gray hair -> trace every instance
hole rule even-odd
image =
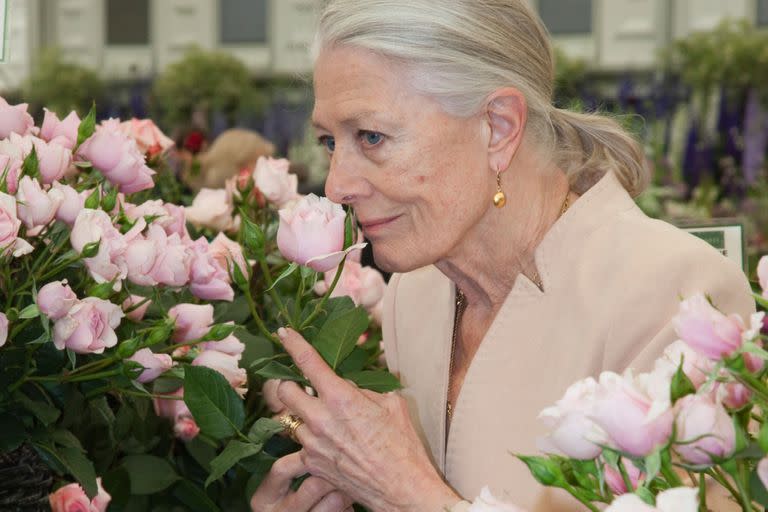
[[[574,190],[581,193],[607,172],[614,172],[631,195],[638,195],[648,183],[649,175],[641,145],[616,122],[606,116],[579,113],[554,107],[552,103],[555,77],[552,49],[547,31],[540,19],[522,0],[326,0],[323,6],[314,51],[316,55],[322,48],[337,45],[349,45],[369,50],[405,64],[412,73],[416,90],[439,101],[447,112],[457,116],[468,117],[478,113],[491,93],[500,88],[513,86],[526,97],[528,112],[526,134],[551,155],[554,162],[565,171]]]

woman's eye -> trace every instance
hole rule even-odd
[[[380,133],[371,131],[361,131],[359,134],[365,144],[371,146],[375,146],[381,143],[384,139],[384,135]]]
[[[326,149],[328,153],[332,153],[335,149],[335,139],[331,136],[326,135],[318,137],[318,143]]]

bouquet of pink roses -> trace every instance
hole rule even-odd
[[[598,379],[588,378],[573,384],[556,404],[542,411],[540,417],[551,431],[539,444],[550,455],[545,457],[519,456],[541,484],[565,489],[588,509],[615,512],[651,511],[670,512],[706,512],[708,492],[728,496],[735,510],[756,511],[768,506],[768,420],[768,352],[764,351],[765,311],[759,311],[748,319],[722,313],[704,295],[698,294],[683,300],[673,323],[679,340],[668,347],[651,372],[634,375],[630,369],[623,375],[605,371]],[[486,489],[470,511],[520,510],[497,501]],[[768,255],[759,262],[758,273],[763,292],[754,297],[762,308],[768,307]]]
[[[159,200],[135,200],[151,190],[170,141],[150,122],[108,120],[96,126],[94,109],[82,121],[75,112],[61,120],[51,111],[37,128],[23,105],[10,106],[0,97],[0,368],[0,455],[35,452],[56,476],[79,483],[66,485],[47,498],[54,510],[104,510],[109,502],[120,509],[184,506],[196,510],[246,510],[251,491],[288,441],[271,437],[283,428],[267,417],[259,391],[262,378],[279,377],[303,381],[271,332],[284,324],[300,330],[342,375],[370,389],[396,389],[397,379],[374,366],[379,354],[377,328],[369,326],[384,289],[381,276],[345,257],[355,250],[353,220],[340,206],[312,196],[301,198],[296,192],[296,177],[287,173],[287,161],[261,160],[253,173],[221,190],[202,190],[189,208]],[[2,499],[30,498],[23,486],[16,494],[0,493]],[[318,272],[329,271],[320,284]]]

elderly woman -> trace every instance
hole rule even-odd
[[[544,433],[536,415],[555,401],[572,382],[604,370],[647,369],[676,335],[670,325],[681,296],[704,291],[724,310],[748,315],[753,307],[747,282],[740,269],[703,242],[663,222],[647,218],[632,201],[649,180],[641,147],[611,119],[560,110],[552,106],[553,61],[545,27],[522,0],[329,0],[321,15],[314,80],[316,102],[312,120],[332,162],[325,191],[332,200],[353,205],[380,267],[396,273],[389,285],[384,314],[384,342],[389,368],[401,376],[404,392],[384,396],[360,390],[334,375],[314,350],[293,331],[280,330],[282,342],[319,393],[315,398],[290,381],[277,385],[277,398],[301,420],[292,426],[303,450],[278,460],[251,502],[257,512],[345,511],[355,501],[375,511],[464,511],[485,484],[497,495],[533,512],[581,510],[564,494],[539,487],[513,453],[537,453],[536,439]],[[296,492],[290,488],[293,477],[311,475]]]

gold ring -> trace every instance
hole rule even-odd
[[[298,416],[291,414],[287,414],[280,417],[279,421],[284,428],[286,433],[290,439],[297,443],[300,443],[296,435],[297,430],[300,426],[304,424],[304,420]]]

